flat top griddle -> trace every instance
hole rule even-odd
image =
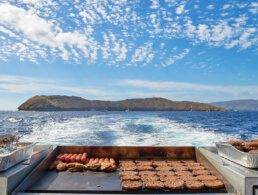
[[[54,193],[108,193],[112,194],[119,193],[130,193],[133,191],[124,190],[122,188],[118,169],[116,172],[109,172],[109,173],[93,171],[71,172],[63,171],[65,172],[58,172],[54,170],[52,171],[48,171],[38,182],[33,185],[26,191],[29,192]],[[178,190],[170,190],[166,189],[160,190],[150,190],[142,188],[142,190],[137,190],[132,193],[146,193],[150,194],[161,193],[167,194],[165,193],[227,193],[227,190],[225,188],[215,189],[204,188],[200,190],[190,190],[185,187]]]
[[[167,194],[208,193],[219,194],[224,193],[228,193],[227,189],[230,184],[195,147],[114,147],[106,146],[108,147],[100,146],[58,146],[22,183],[16,190],[15,193],[34,194],[56,194],[60,193],[65,194],[70,194],[74,193],[81,194]],[[110,158],[113,157],[117,160],[125,158],[135,159],[140,158],[151,159],[155,158],[178,159],[193,159],[201,163],[216,176],[225,183],[226,187],[218,189],[210,189],[205,187],[200,190],[190,190],[185,187],[178,190],[169,190],[164,188],[163,190],[149,190],[143,187],[141,190],[130,191],[122,189],[119,173],[120,172],[119,168],[114,172],[105,173],[105,172],[85,170],[81,172],[66,172],[68,171],[58,172],[55,170],[48,170],[49,166],[54,160],[59,153],[82,153],[87,152],[92,157],[106,157]]]

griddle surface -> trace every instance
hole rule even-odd
[[[90,171],[74,172],[66,172],[68,171],[58,172],[54,170],[53,171],[49,171],[36,183],[30,187],[28,191],[121,191],[122,189],[120,185],[119,173],[118,171],[109,173],[101,172]],[[83,172],[84,175],[80,176]],[[100,187],[97,186],[100,185]]]
[[[172,193],[227,193],[227,190],[225,188],[217,189],[212,189],[204,188],[201,190],[190,190],[185,188],[178,190],[150,190],[146,189],[134,191],[127,191],[122,189],[120,180],[119,171],[107,173],[103,172],[90,171],[76,172],[66,172],[68,171],[58,172],[54,170],[52,171],[47,171],[45,175],[37,182],[28,189],[26,190],[27,192],[56,193],[110,193],[108,194],[115,193],[138,193],[155,194],[160,193],[158,194],[165,193],[163,194]],[[80,176],[83,172],[84,175]],[[100,185],[100,187],[97,186]]]

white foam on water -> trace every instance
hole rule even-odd
[[[11,122],[15,122],[14,123],[22,121],[22,119],[11,118],[7,119]]]
[[[154,132],[150,133],[140,133],[136,131],[126,131],[120,132],[119,139],[116,140],[115,145],[119,145],[124,146],[122,145],[137,146],[137,145],[144,146],[153,146],[157,145],[162,146],[189,146],[193,145],[198,146],[208,146],[215,145],[214,142],[226,141],[230,139],[238,139],[240,135],[228,135],[222,133],[218,134],[211,130],[207,131],[207,129],[203,128],[201,124],[182,123],[184,124],[164,118],[157,117],[145,117],[141,119],[135,121],[135,125],[147,125],[152,126]]]
[[[193,145],[198,146],[209,146],[214,145],[214,142],[226,141],[232,139],[239,139],[239,135],[230,135],[222,133],[217,134],[211,129],[204,128],[202,124],[192,123],[181,123],[154,115],[132,114],[110,114],[106,115],[94,115],[86,118],[74,118],[61,122],[50,121],[42,126],[36,124],[32,127],[33,131],[30,135],[25,135],[20,139],[23,141],[31,141],[38,142],[42,144],[67,145],[105,145],[128,146],[189,146]]]

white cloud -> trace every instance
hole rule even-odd
[[[163,49],[165,45],[165,43],[161,43],[160,45],[160,49]]]
[[[135,64],[136,62],[140,62],[144,61],[149,53],[151,53],[152,49],[153,43],[145,43],[145,46],[142,46],[136,49],[134,55],[132,56],[132,60],[131,62]]]
[[[59,55],[65,60],[69,60],[70,54],[65,47],[66,46],[72,47],[74,46],[81,50],[84,54],[84,57],[91,57],[92,61],[96,60],[96,50],[98,49],[95,39],[89,38],[87,34],[82,34],[77,31],[64,33],[61,29],[55,27],[53,23],[39,17],[35,14],[31,14],[27,11],[21,8],[16,7],[8,4],[0,4],[0,24],[7,25],[11,28],[18,32],[22,32],[25,37],[30,40],[39,44],[40,45],[44,45],[53,48],[57,49],[60,51]],[[89,29],[89,33],[91,33],[90,28]],[[91,54],[89,50],[93,51]]]
[[[201,41],[209,41],[210,37],[210,31],[209,27],[205,24],[199,24],[198,26],[198,30],[196,31],[197,35]]]
[[[190,49],[187,48],[183,50],[185,50],[185,51],[179,54],[172,57],[168,58],[166,62],[161,65],[164,67],[165,67],[169,65],[171,65],[175,63],[175,61],[183,59],[188,53],[189,55]]]
[[[232,6],[230,4],[226,4],[221,8],[225,10],[226,9],[230,8]]]
[[[30,37],[31,40],[38,42],[41,44],[45,44],[51,46],[55,43],[54,38],[55,37],[53,32],[52,31],[53,23],[45,21],[45,20],[40,18],[36,15],[32,15],[25,11],[24,9],[20,8],[7,4],[1,4],[0,7],[0,22],[1,24],[11,26],[9,27],[15,30],[15,31],[19,31],[23,32],[26,37]]]
[[[156,9],[160,7],[159,0],[151,0],[152,4],[150,7],[152,9]]]
[[[185,5],[183,1],[183,3],[181,5],[176,8],[176,13],[178,14],[182,14],[186,12],[186,10],[184,10]]]
[[[30,77],[13,76],[7,75],[0,75],[0,92],[9,93],[21,94],[28,93],[55,93],[68,92],[80,94],[88,94],[101,96],[112,95],[116,95],[117,93],[112,91],[106,90],[98,89],[95,87],[90,88],[78,86],[69,87],[60,84],[61,81],[46,79],[42,79]]]
[[[250,6],[248,7],[252,7],[248,10],[254,14],[256,14],[258,10],[258,3],[256,2],[252,2]]]
[[[9,35],[10,37],[14,37],[15,38],[20,39],[17,35],[16,37],[16,33],[15,35],[12,31],[8,30],[2,26],[0,26],[0,32],[2,32]]]
[[[19,3],[29,4],[39,7],[47,6],[51,6],[56,5],[56,3],[51,1],[52,0],[39,0],[41,1],[37,0],[18,0]]]
[[[230,93],[233,97],[236,93],[240,94],[244,94],[244,93],[248,94],[252,94],[257,97],[258,95],[258,86],[218,86],[206,85],[189,83],[177,82],[168,81],[168,82],[157,81],[139,80],[123,80],[123,82],[118,82],[122,85],[125,85],[140,88],[146,88],[151,90],[160,91],[167,91],[167,92],[171,91],[175,91],[180,92],[180,91],[191,92],[201,92],[199,91],[207,92],[211,92],[216,94],[223,93]]]
[[[185,32],[189,38],[194,38],[195,36],[196,28],[193,24],[192,26],[192,21],[188,20],[187,23],[183,24],[186,26]]]
[[[221,6],[221,9],[217,9],[216,18],[213,12],[204,11],[206,6],[209,10],[219,6],[215,2],[211,5],[207,4],[203,6],[198,2],[190,5],[186,1],[166,0],[162,3],[158,0],[152,0],[146,3],[147,7],[141,7],[141,1],[122,1],[92,0],[76,2],[45,0],[40,1],[34,0],[22,0],[12,1],[2,0],[0,4],[0,37],[1,42],[0,49],[1,60],[7,60],[14,56],[18,60],[31,61],[37,63],[43,59],[47,61],[57,61],[61,58],[65,61],[71,63],[80,63],[85,60],[89,63],[101,62],[101,57],[103,60],[103,64],[115,64],[119,66],[130,63],[127,58],[132,55],[132,60],[135,66],[151,62],[153,56],[163,56],[159,64],[164,64],[168,60],[170,64],[174,62],[174,59],[164,57],[169,55],[169,51],[167,43],[171,41],[177,44],[178,40],[183,40],[195,46],[201,45],[207,47],[223,47],[227,49],[235,47],[242,50],[252,47],[258,43],[257,31],[252,30],[255,26],[255,17],[250,16],[249,10],[253,14],[257,13],[257,7],[258,3],[254,2],[242,4],[226,4]],[[144,43],[149,42],[153,43],[151,51],[144,49],[146,45],[140,46]],[[230,8],[235,7],[233,12],[226,12]],[[167,44],[165,51],[163,43]],[[237,8],[245,8],[245,9],[240,10]],[[191,11],[187,10],[188,6]]]
[[[211,9],[214,9],[214,5],[209,5],[208,4],[207,9],[213,10]]]
[[[242,4],[238,3],[236,5],[238,6],[236,7],[243,8],[247,6],[247,2],[246,4]]]

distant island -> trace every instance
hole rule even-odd
[[[224,108],[229,111],[258,111],[258,100],[253,100],[248,99],[244,100],[234,100],[230,101],[216,102],[210,103],[211,105],[220,107]]]
[[[17,108],[18,110],[27,111],[88,111],[92,110],[101,111],[159,111],[226,111],[226,109],[218,107],[203,103],[184,101],[172,101],[167,99],[155,97],[156,98],[134,99],[129,99],[118,101],[112,101],[90,100],[84,99],[79,97],[71,96],[61,96],[57,95],[53,96],[43,96],[35,96],[29,99]]]

